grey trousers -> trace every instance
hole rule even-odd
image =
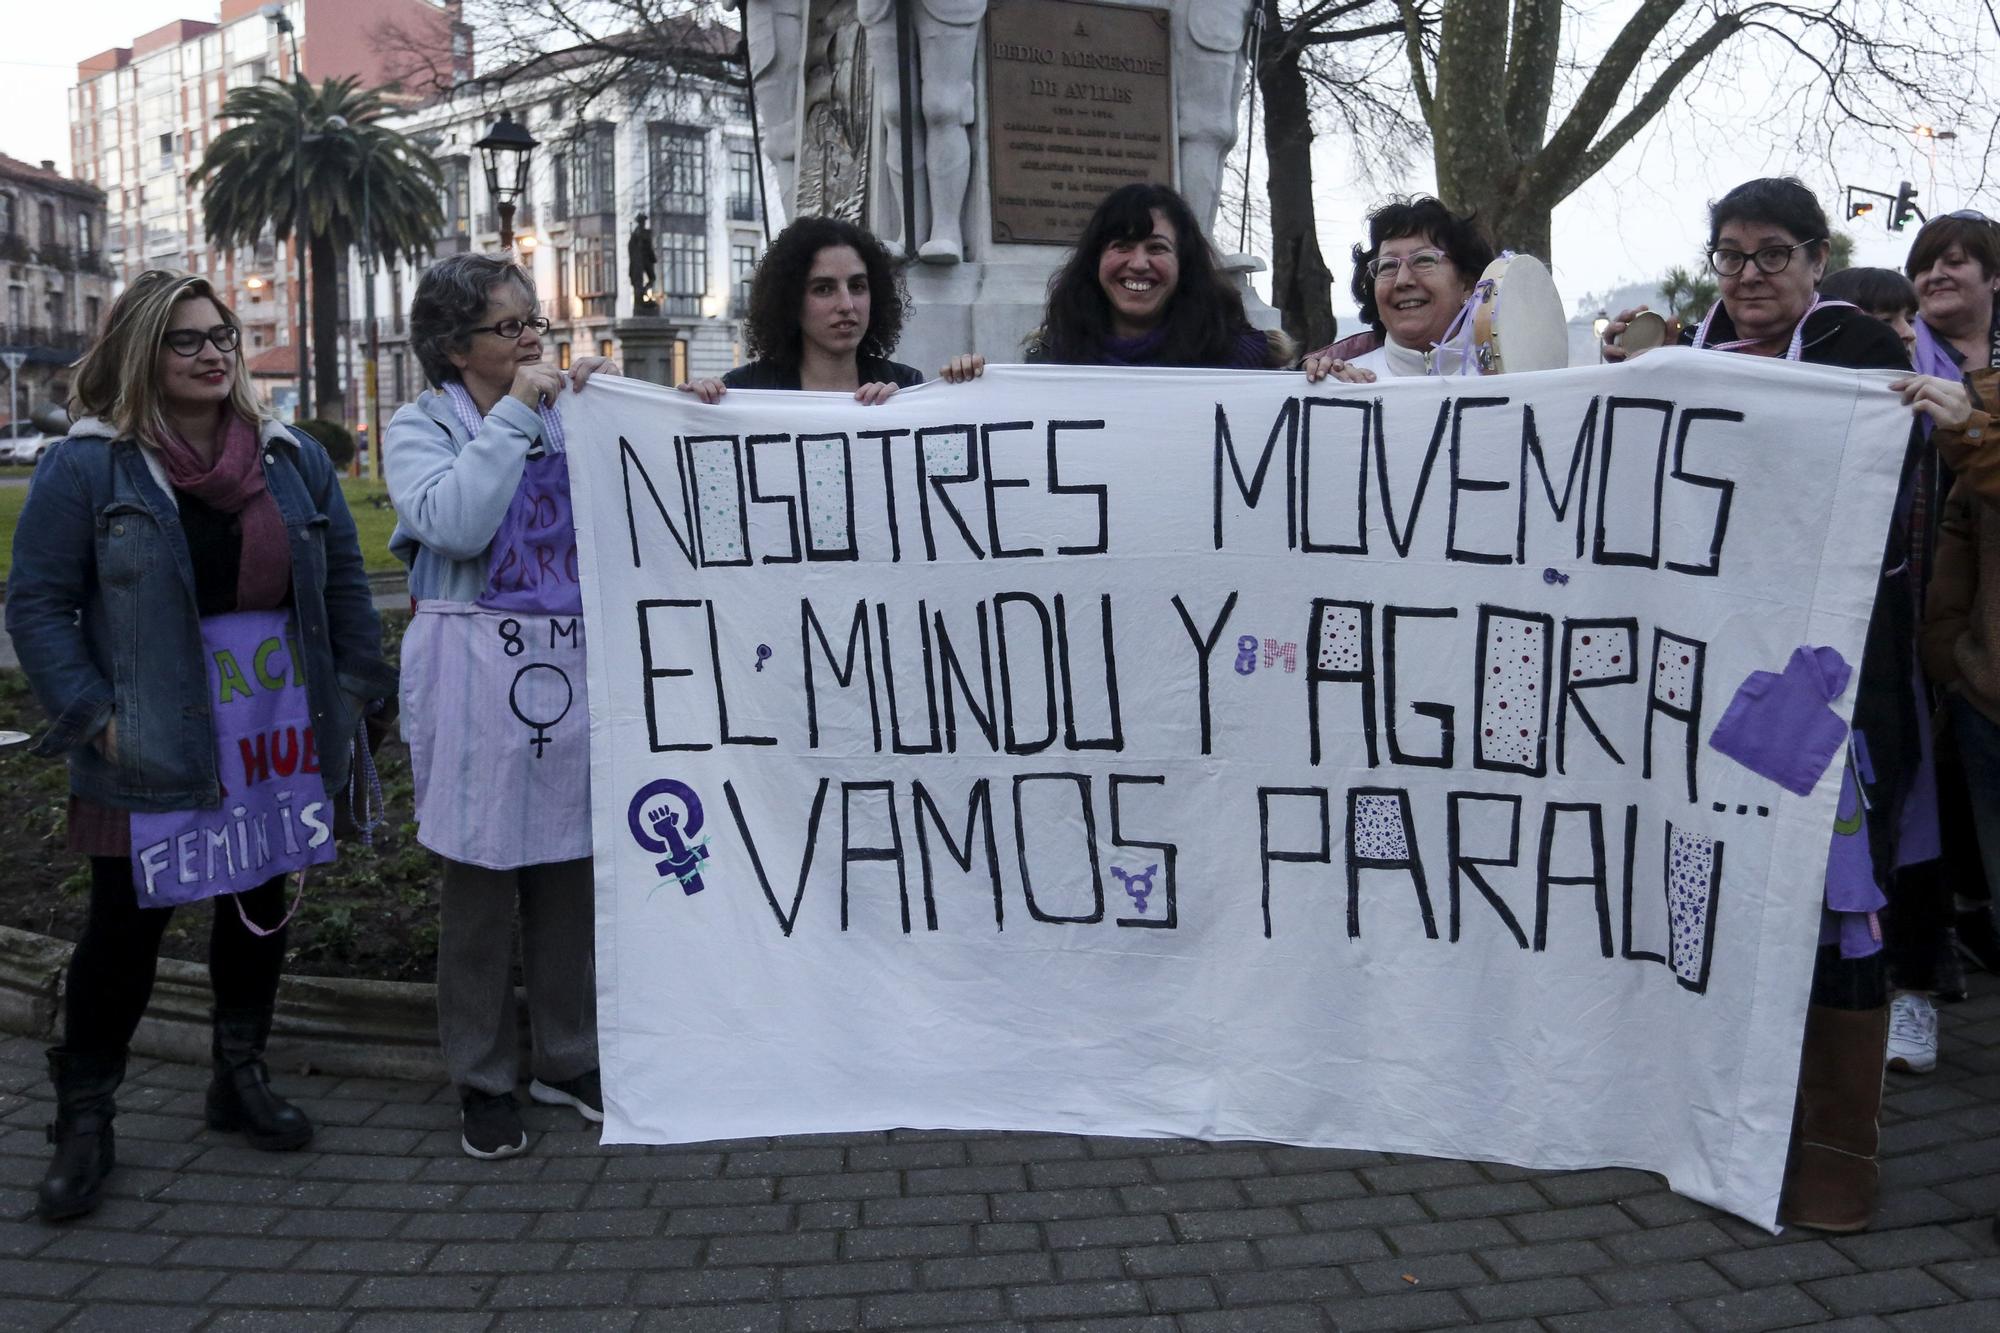
[[[518,1021],[511,983],[512,940],[517,901],[521,926],[523,971],[530,1020],[533,1076],[546,1082],[570,1079],[597,1067],[593,876],[590,858],[500,870],[485,869],[444,859],[443,864],[437,980],[440,1037],[444,1062],[454,1085],[493,1094],[512,1091],[518,1081]]]

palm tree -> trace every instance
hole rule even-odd
[[[1668,314],[1685,325],[1700,320],[1719,297],[1719,287],[1715,276],[1704,267],[1699,273],[1678,265],[1669,269],[1658,282],[1660,293],[1670,308]]]
[[[300,75],[289,82],[271,78],[229,91],[218,116],[230,126],[213,139],[190,180],[203,188],[204,230],[212,245],[249,246],[268,231],[281,235],[295,233],[295,170],[301,174],[308,245],[317,414],[339,420],[343,398],[338,359],[338,282],[349,247],[359,239],[365,175],[370,230],[377,255],[418,260],[429,251],[443,223],[440,170],[427,153],[403,135],[376,122],[389,110],[376,91],[358,91],[355,78],[327,79],[316,87]]]

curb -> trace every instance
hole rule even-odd
[[[387,1078],[441,1082],[446,1078],[438,1043],[435,987],[430,984],[286,975],[282,978],[267,1061],[274,1069],[348,1077]],[[66,941],[0,925],[0,1031],[53,1042],[59,1026],[67,964],[74,946]],[[161,957],[152,996],[130,1048],[137,1054],[199,1064],[209,1060],[211,995],[206,965]]]

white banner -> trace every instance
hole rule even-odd
[[[995,367],[972,386],[928,385],[867,410],[836,394],[732,392],[719,404],[615,379],[565,401],[586,593],[606,1142],[658,1142],[920,1126],[1273,1140],[1572,1168],[1619,1164],[1663,1172],[1677,1190],[1770,1226],[1775,1218],[1847,719],[1908,420],[1879,376],[1668,349],[1632,365],[1493,378],[1310,386],[1297,374]]]

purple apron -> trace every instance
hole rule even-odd
[[[486,609],[536,615],[581,615],[582,607],[578,571],[578,556],[566,453],[548,452],[527,459],[522,479],[490,546],[488,578],[477,604]]]
[[[204,618],[201,627],[222,794],[221,805],[211,809],[159,813],[134,811],[131,815],[131,864],[140,907],[173,906],[252,889],[275,878],[334,860],[333,813],[321,776],[303,669],[288,611],[233,612]]]
[[[489,547],[487,580],[476,603],[421,601],[403,641],[401,680],[403,730],[410,747],[419,843],[456,861],[498,870],[574,859],[592,854],[585,654],[576,539],[561,421],[552,406],[542,405],[542,451],[527,458],[521,480]],[[445,386],[462,425],[476,435],[482,421],[462,384]]]

